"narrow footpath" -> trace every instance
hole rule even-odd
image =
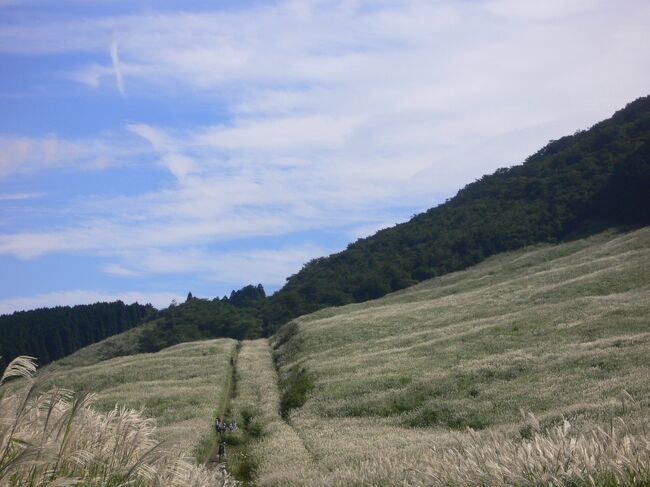
[[[280,413],[280,393],[277,370],[273,361],[271,347],[266,339],[239,341],[233,352],[230,364],[230,375],[225,392],[215,412],[215,417],[220,417],[228,423],[241,422],[235,432],[218,433],[213,430],[214,440],[205,464],[208,468],[226,470],[244,485],[280,485],[300,483],[319,474],[316,455],[309,447],[308,442],[290,422],[283,419]],[[219,457],[219,443],[225,441],[225,461]]]
[[[215,410],[215,418],[221,418],[224,420],[230,420],[231,412],[231,402],[237,393],[237,368],[239,353],[242,346],[242,342],[238,341],[232,353],[230,363],[230,368],[224,393],[221,398],[220,403]],[[213,426],[214,441],[212,447],[205,463],[206,467],[211,468],[226,468],[219,458],[219,444],[223,439],[221,433],[217,433]]]
[[[259,430],[250,446],[249,458],[253,460],[253,480],[256,485],[309,485],[309,480],[318,469],[312,454],[304,441],[290,422],[285,421],[280,414],[280,406],[281,394],[278,381],[278,374],[273,361],[271,348],[267,339],[244,341],[239,357],[237,407],[256,412],[250,423],[259,425]]]

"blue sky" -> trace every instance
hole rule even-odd
[[[444,201],[464,185],[497,168],[519,163],[549,140],[590,126],[650,90],[650,4],[644,0],[545,0],[392,1],[388,0],[240,1],[0,0],[0,311],[118,299],[164,305],[191,292],[200,297],[220,296],[249,283],[263,283],[269,292],[277,289],[309,259],[341,250],[350,242]]]

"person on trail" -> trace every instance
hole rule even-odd
[[[221,461],[224,459],[225,459],[226,454],[225,449],[225,442],[221,441],[219,445],[218,452],[219,461]]]
[[[218,432],[220,432],[221,428],[221,424],[220,419],[218,416],[215,421],[215,430]]]

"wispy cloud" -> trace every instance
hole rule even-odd
[[[173,299],[181,302],[186,297],[179,294],[170,293],[130,291],[124,292],[81,290],[67,290],[44,293],[30,296],[23,296],[0,299],[0,314],[7,314],[16,311],[27,310],[45,307],[85,304],[90,304],[98,302],[109,302],[120,300],[128,304],[136,302],[143,304],[150,303],[158,308],[167,307]]]
[[[117,39],[113,36],[110,47],[110,52],[113,69],[117,88],[123,98],[125,96],[125,92],[123,79],[122,68],[120,62],[118,48],[118,44]]]
[[[155,249],[151,248],[141,251],[130,251],[119,255],[120,264],[111,264],[103,267],[103,272],[124,277],[147,275],[176,274],[189,273],[202,276],[202,279],[210,282],[231,283],[257,283],[261,282],[273,287],[279,287],[285,282],[285,278],[301,269],[303,264],[312,259],[328,253],[331,249],[316,245],[300,245],[292,247],[285,247],[277,249],[265,249],[214,251],[204,248],[189,248],[178,250]]]
[[[148,152],[149,148],[134,137],[128,137],[129,133],[118,129],[114,134],[103,133],[95,138],[63,138],[51,133],[41,137],[27,137],[0,133],[0,180],[16,173],[33,173],[44,170],[71,167],[86,171],[104,170],[112,166],[134,163],[138,165],[137,158]]]
[[[22,193],[0,193],[0,201],[21,201],[33,199],[41,197],[45,194],[44,193],[28,192],[24,192]]]

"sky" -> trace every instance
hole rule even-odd
[[[273,1],[218,0],[154,1],[119,0],[0,0],[0,314],[31,308],[115,300],[149,302],[161,308],[189,293],[211,299],[251,283],[262,283],[270,294],[310,259],[340,251],[349,243],[404,220],[453,196],[463,186],[500,167],[515,166],[550,140],[587,128],[650,90],[650,3],[646,0],[429,0],[425,1],[355,0]]]

